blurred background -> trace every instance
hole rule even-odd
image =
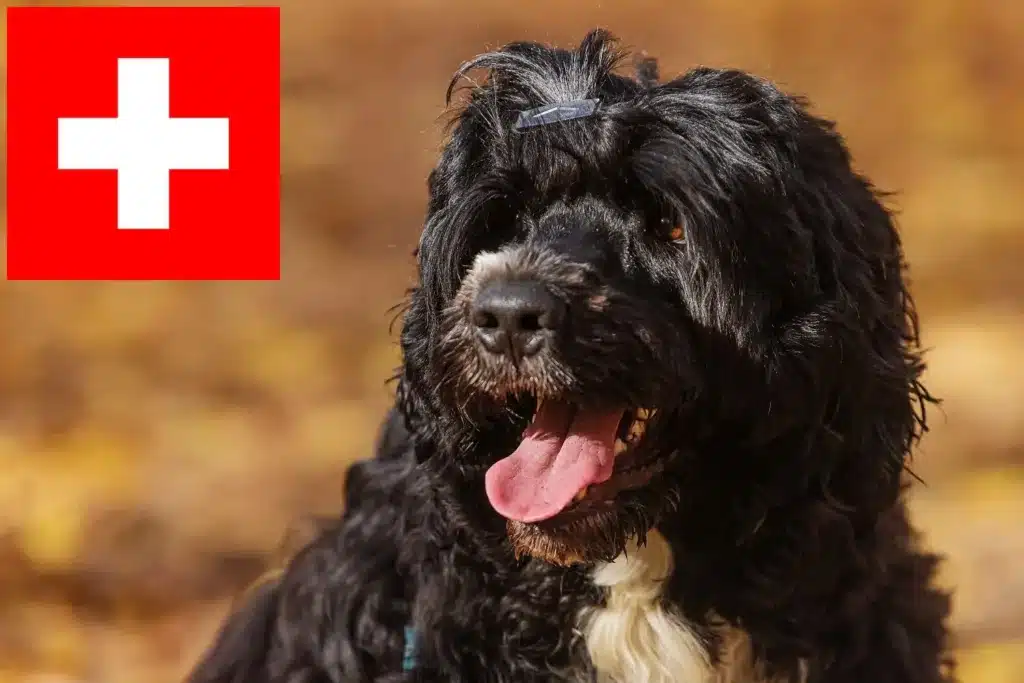
[[[276,283],[0,283],[0,683],[169,683],[180,680],[214,632],[231,599],[272,557],[289,528],[306,515],[339,510],[342,473],[351,460],[368,456],[377,422],[390,400],[385,381],[399,360],[388,312],[413,280],[412,252],[425,206],[425,178],[438,152],[444,91],[451,73],[465,58],[513,39],[535,39],[573,46],[591,26],[607,26],[631,46],[660,57],[664,76],[673,76],[698,63],[751,69],[813,99],[819,112],[838,121],[862,170],[895,196],[929,353],[928,384],[945,402],[915,458],[914,512],[933,546],[950,555],[943,580],[958,586],[955,627],[964,683],[1017,683],[1024,668],[1024,363],[1014,356],[1024,350],[1024,7],[1020,0],[559,0],[288,0],[282,11],[283,278]]]

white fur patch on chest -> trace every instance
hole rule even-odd
[[[615,561],[598,566],[592,575],[594,583],[607,591],[606,606],[599,608],[588,608],[580,614],[580,629],[597,676],[597,683],[769,683],[755,664],[747,635],[741,630],[726,627],[721,633],[723,640],[719,661],[714,664],[703,642],[683,617],[666,608],[661,602],[664,581],[673,574],[672,548],[656,530],[647,534],[647,544],[639,548],[634,541]]]

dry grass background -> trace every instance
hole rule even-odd
[[[660,56],[667,75],[700,63],[751,68],[813,98],[819,111],[839,121],[861,167],[896,198],[930,354],[929,384],[946,402],[914,463],[928,485],[915,488],[915,512],[934,545],[950,555],[946,580],[959,586],[955,618],[964,683],[1012,683],[1024,668],[1024,444],[1024,252],[1024,4],[1015,0],[763,0],[490,0],[289,0],[283,7],[283,277],[280,283],[0,283],[0,683],[160,683],[178,680],[214,630],[231,597],[273,552],[291,522],[307,513],[337,510],[345,464],[368,454],[373,430],[389,396],[384,381],[398,360],[386,310],[399,300],[412,275],[411,256],[425,200],[424,179],[437,153],[444,86],[461,59],[511,39],[532,38],[572,44],[594,25],[610,26],[628,44]]]

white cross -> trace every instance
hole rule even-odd
[[[168,229],[170,221],[170,169],[206,170],[229,169],[229,120],[225,118],[171,118],[169,108],[169,60],[165,58],[118,58],[118,118],[58,118],[58,168],[70,170],[117,169],[117,187],[118,229]]]

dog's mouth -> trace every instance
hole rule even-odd
[[[649,423],[655,418],[657,410],[642,408],[610,407],[587,407],[565,400],[549,399],[538,402],[532,419],[523,434],[521,442],[512,454],[492,465],[486,474],[486,493],[494,509],[509,520],[526,523],[567,521],[611,505],[619,493],[645,485],[661,469],[660,459],[643,457],[643,444]]]

